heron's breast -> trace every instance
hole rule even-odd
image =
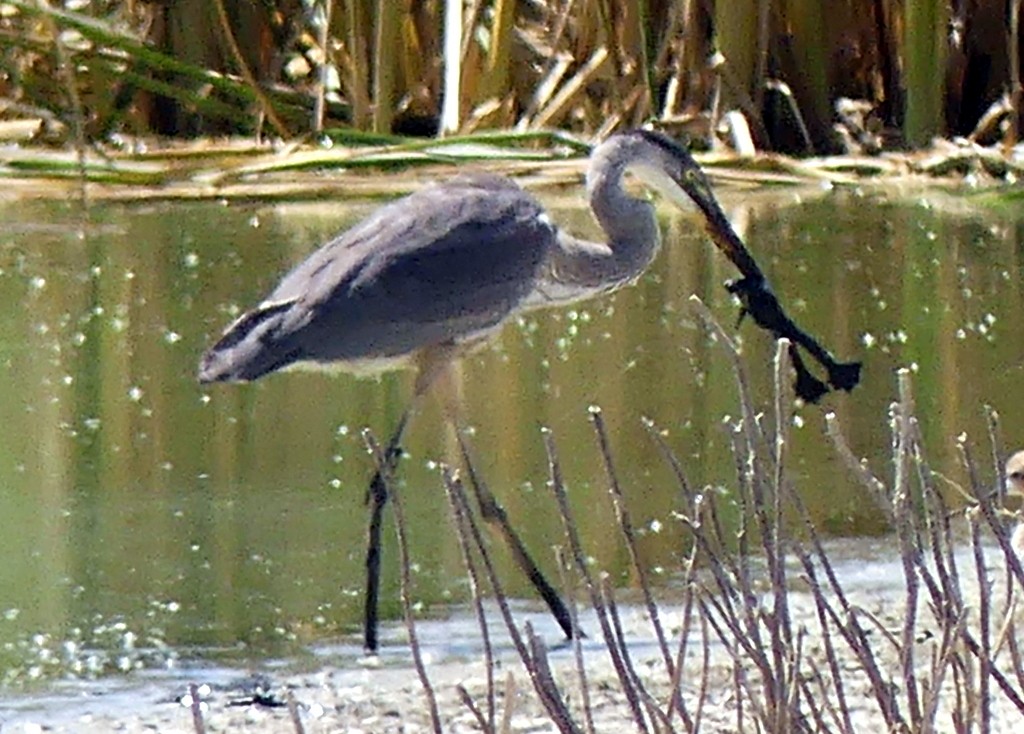
[[[372,356],[342,359],[309,359],[296,362],[288,366],[284,371],[312,371],[333,374],[346,374],[361,378],[375,377],[385,372],[414,367],[413,352],[394,356]]]

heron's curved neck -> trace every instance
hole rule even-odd
[[[623,187],[623,181],[626,171],[633,159],[630,148],[620,144],[621,138],[615,138],[599,147],[593,156],[587,174],[587,191],[591,209],[609,239],[608,245],[615,254],[617,259],[636,262],[642,270],[647,265],[658,247],[660,235],[653,207],[650,202],[634,198],[626,193]]]
[[[609,290],[638,277],[652,261],[660,245],[660,235],[652,204],[627,195],[621,182],[632,159],[628,148],[618,144],[619,139],[613,138],[598,148],[592,156],[587,175],[587,192],[592,211],[608,238],[608,244],[584,241],[562,232],[559,237],[559,250],[553,264],[557,280],[566,285],[602,290]]]

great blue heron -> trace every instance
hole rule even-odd
[[[607,243],[583,241],[555,227],[535,198],[508,179],[490,175],[460,175],[383,206],[359,224],[332,239],[292,270],[260,305],[240,317],[202,357],[198,376],[201,383],[254,380],[300,361],[329,362],[361,372],[411,364],[417,371],[411,407],[456,356],[494,333],[510,315],[522,309],[560,303],[615,288],[640,276],[656,254],[660,239],[653,204],[626,194],[621,181],[629,170],[676,203],[702,211],[711,237],[745,277],[728,285],[760,326],[791,340],[799,396],[815,401],[829,388],[806,370],[794,345],[800,344],[827,369],[830,386],[850,390],[859,379],[859,364],[841,364],[785,315],[759,268],[729,224],[699,166],[684,148],[662,134],[642,129],[611,136],[593,150],[585,181],[591,209],[609,239]],[[395,462],[410,410],[405,411],[386,449],[386,462]],[[374,576],[378,556],[369,553],[367,609],[376,605]],[[377,520],[387,496],[374,480],[374,516]],[[376,648],[375,624],[367,623],[367,648]]]

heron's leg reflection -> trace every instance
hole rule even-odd
[[[389,499],[387,485],[392,479],[402,452],[401,445],[406,427],[422,398],[434,382],[439,380],[448,369],[457,352],[457,346],[445,344],[423,350],[415,358],[417,370],[413,397],[400,418],[384,449],[382,462],[377,468],[369,484],[366,495],[366,501],[370,506],[370,519],[368,527],[366,562],[367,580],[364,601],[364,650],[370,654],[376,654],[379,644],[378,631],[379,621],[378,606],[380,582],[381,538],[384,509]]]

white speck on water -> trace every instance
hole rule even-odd
[[[193,706],[193,700],[191,694],[186,694],[181,697],[180,702],[183,707],[190,708]],[[208,703],[204,701],[200,701],[199,704],[200,711],[206,712],[209,708]]]

